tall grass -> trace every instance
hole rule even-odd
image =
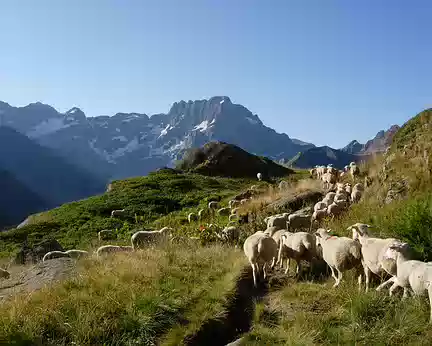
[[[188,245],[176,248],[168,246],[161,249],[151,249],[130,254],[121,254],[103,259],[89,259],[79,262],[79,274],[66,281],[31,294],[17,296],[0,307],[0,344],[37,345],[130,345],[134,344],[147,345],[163,342],[174,345],[179,343],[186,334],[195,331],[207,320],[223,312],[225,303],[245,262],[238,250],[216,246],[205,248]]]

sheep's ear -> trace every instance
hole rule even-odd
[[[346,229],[349,231],[354,228],[354,226],[350,226]]]
[[[332,230],[331,229],[327,229],[327,233],[330,233]]]

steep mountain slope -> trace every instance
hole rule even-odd
[[[364,149],[364,145],[359,143],[357,140],[352,140],[348,145],[341,149],[340,150],[347,153],[351,154],[355,154],[359,153]]]
[[[8,127],[2,126],[0,129],[0,166],[11,174],[19,181],[46,201],[47,205],[51,207],[67,202],[83,198],[103,191],[105,186],[105,182],[80,169],[54,153],[51,149],[45,148],[13,129]]]
[[[12,175],[6,171],[0,169],[0,227],[10,226],[19,222],[30,214],[46,209],[49,205],[42,198],[21,183]]]
[[[357,161],[361,158],[359,156],[347,153],[343,151],[331,148],[327,146],[319,147],[312,148],[304,152],[298,154],[292,159],[288,163],[288,165],[298,168],[308,168],[313,167],[317,165],[324,165],[333,164],[334,167],[341,169],[346,165],[353,161]]]
[[[50,106],[39,103],[31,104],[25,107],[16,108],[4,103],[0,103],[1,123],[12,127],[34,139],[43,145],[57,150],[59,154],[95,173],[107,177],[116,178],[142,175],[162,166],[169,166],[182,157],[186,149],[199,147],[210,141],[216,140],[234,144],[251,153],[264,156],[277,160],[283,158],[285,159],[314,146],[297,140],[293,141],[285,134],[280,134],[264,125],[259,118],[242,105],[233,104],[227,96],[217,96],[208,100],[182,101],[174,103],[167,114],[157,114],[150,117],[145,114],[131,113],[118,113],[112,117],[104,116],[89,118],[78,108],[73,108],[64,114],[58,112]]]

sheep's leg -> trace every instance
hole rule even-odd
[[[405,287],[402,289],[404,290],[402,298],[403,300],[409,298],[409,288]]]
[[[257,269],[256,266],[258,265],[251,262],[251,264],[253,272],[253,276],[254,286],[257,287]]]
[[[371,272],[369,268],[365,265],[364,266],[365,283],[365,292],[368,292],[369,288],[370,278]]]
[[[272,264],[271,265],[271,269],[273,269],[276,263],[276,257],[277,256],[273,257]]]
[[[290,263],[290,259],[288,256],[287,260],[287,264],[286,262],[287,266],[285,272],[285,274],[288,274],[289,272]]]
[[[430,303],[430,319],[429,323],[432,323],[432,285],[429,284],[428,291],[428,295]]]
[[[264,263],[263,268],[263,274],[265,280],[267,277],[267,273],[266,269],[267,263],[268,262]]]
[[[296,271],[296,276],[300,276],[300,275],[302,271],[301,261],[297,260],[296,263],[297,264]]]
[[[338,277],[336,282],[334,286],[332,287],[336,287],[339,286],[340,283],[342,279],[343,274],[342,273],[338,268],[336,268],[337,274],[338,272]]]
[[[338,279],[335,274],[334,269],[332,266],[329,266],[331,270],[332,277],[334,278],[335,282],[335,283],[333,287],[335,287],[337,284]]]
[[[398,283],[396,279],[397,278],[394,278],[393,283],[393,284],[390,289],[389,292],[389,296],[393,296],[394,292],[395,291],[397,287],[399,287]]]
[[[383,288],[391,283],[394,283],[396,279],[396,277],[393,277],[391,278],[378,286],[376,289],[376,291],[379,291],[383,289]]]

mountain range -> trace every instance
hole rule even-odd
[[[259,117],[241,105],[232,103],[229,97],[218,96],[205,100],[175,102],[168,113],[149,116],[141,113],[118,113],[113,116],[86,117],[83,111],[75,107],[64,113],[60,113],[50,106],[42,103],[33,103],[23,107],[13,107],[6,103],[0,103],[0,119],[2,124],[13,128],[44,146],[52,149],[71,162],[105,179],[115,179],[143,175],[162,166],[171,166],[182,157],[187,149],[199,147],[208,142],[216,140],[233,144],[253,154],[268,157],[275,160],[291,158],[299,152],[314,147],[312,144],[293,139],[285,134],[281,134],[263,124]]]

